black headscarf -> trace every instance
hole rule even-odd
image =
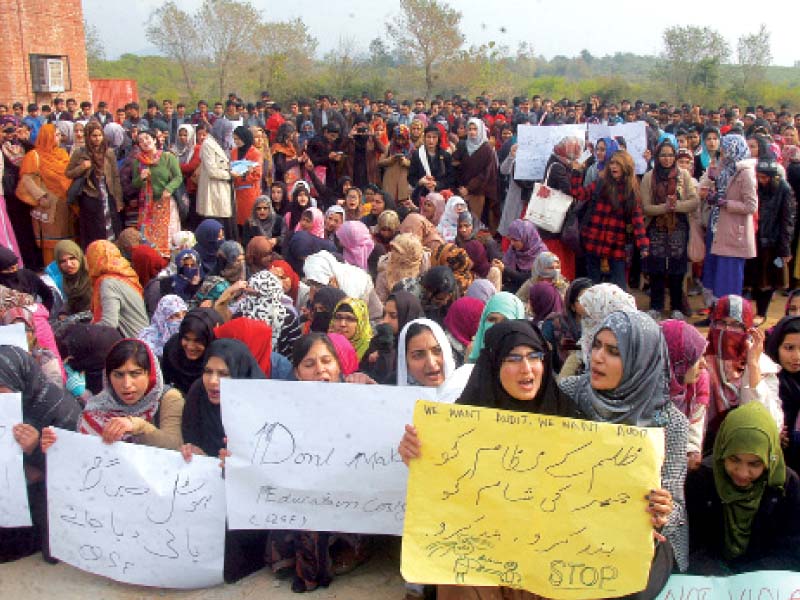
[[[222,242],[219,238],[219,234],[223,229],[222,224],[214,219],[209,218],[202,221],[195,231],[196,244],[193,249],[197,251],[201,259],[201,275],[204,277],[214,272],[216,266],[217,254]]]
[[[34,272],[24,268],[20,268],[12,273],[0,273],[0,284],[14,290],[36,296],[41,296],[43,304],[50,310],[53,304],[53,297],[46,285]],[[0,271],[11,267],[18,264],[19,259],[14,252],[4,246],[0,245]]]
[[[214,404],[210,401],[202,379],[198,379],[192,385],[186,397],[182,420],[182,433],[184,442],[196,445],[208,456],[217,456],[224,443],[225,434],[219,404]],[[232,379],[266,379],[259,365],[246,345],[239,340],[226,338],[213,341],[208,347],[202,362],[203,368],[211,357],[220,357],[225,363]]]
[[[326,310],[320,312],[314,311],[312,320],[310,326],[310,332],[317,332],[326,333],[328,332],[334,309],[336,305],[347,297],[345,293],[340,289],[327,286],[323,286],[315,293],[314,300],[314,305],[319,304],[325,307]]]
[[[165,343],[162,361],[162,371],[165,383],[173,385],[183,393],[186,394],[197,379],[201,377],[209,346],[215,339],[214,328],[222,323],[221,317],[215,310],[208,308],[197,308],[188,312],[181,323],[178,333],[173,336]],[[189,332],[194,333],[205,347],[206,351],[203,356],[196,360],[190,360],[183,349],[181,343],[181,338]]]
[[[244,160],[248,151],[251,147],[254,141],[254,136],[248,127],[242,126],[238,126],[233,130],[233,134],[237,136],[243,143],[242,147],[237,148],[237,156],[239,160]]]
[[[70,367],[76,371],[83,372],[85,376],[87,389],[94,394],[99,394],[103,389],[103,374],[105,366],[105,359],[111,349],[122,337],[117,329],[109,326],[94,324],[76,323],[66,328],[58,337],[57,341],[60,354],[66,359]]]
[[[778,373],[779,385],[779,394],[782,404],[785,423],[790,432],[794,431],[797,418],[800,411],[800,373],[791,373],[782,368]],[[788,334],[800,333],[800,316],[784,316],[775,326],[770,333],[766,341],[765,348],[766,353],[776,364],[780,364],[779,357],[779,348]]]
[[[21,392],[23,422],[31,425],[41,432],[42,428],[52,426],[74,431],[82,410],[75,398],[47,379],[36,362],[30,354],[14,346],[0,346],[0,384],[15,392]],[[38,466],[43,466],[43,456],[38,447],[31,455],[25,455],[25,461]]]
[[[507,320],[494,325],[485,333],[485,344],[461,396],[456,403],[506,410],[565,416],[569,403],[558,387],[553,374],[551,353],[548,345],[537,328],[526,320]],[[529,346],[535,351],[544,352],[542,380],[535,398],[529,401],[517,401],[502,387],[499,377],[503,359],[508,356],[512,349],[521,345]]]
[[[391,294],[387,300],[394,300],[397,308],[398,324],[398,332],[402,331],[406,324],[416,319],[425,317],[424,309],[418,297],[411,293],[406,291],[396,291]]]
[[[428,270],[422,277],[421,282],[423,289],[423,306],[427,317],[433,320],[441,325],[449,307],[459,296],[459,288],[458,284],[451,268],[447,266],[435,266]],[[445,306],[437,306],[432,301],[433,296],[441,293],[445,293],[452,294],[450,301]]]

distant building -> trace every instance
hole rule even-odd
[[[79,103],[84,100],[92,100],[87,61],[82,5],[80,0],[0,0],[0,39],[4,41],[3,66],[0,70],[0,101],[7,102],[20,101],[26,104],[31,102],[50,103],[55,97],[74,98]]]

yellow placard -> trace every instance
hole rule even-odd
[[[402,549],[402,572],[405,580],[420,583],[510,587],[527,590],[550,599],[581,599],[617,597],[642,590],[646,585],[654,549],[652,527],[645,497],[649,490],[660,487],[660,469],[664,455],[664,436],[661,428],[643,428],[465,406],[418,401],[413,418],[421,440],[421,458],[411,461]]]

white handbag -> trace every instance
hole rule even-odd
[[[535,184],[524,218],[535,224],[538,229],[542,229],[551,233],[560,233],[564,224],[567,213],[574,200],[571,196],[544,184],[548,180],[549,169],[543,181]],[[538,195],[541,188],[549,189],[549,194],[546,198]]]

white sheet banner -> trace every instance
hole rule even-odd
[[[408,471],[396,449],[406,424],[412,423],[414,404],[417,399],[434,399],[438,391],[433,388],[264,380],[242,380],[222,379],[222,416],[231,456],[226,461],[226,489],[228,501],[228,524],[231,529],[292,529],[402,535]]]
[[[83,570],[126,583],[167,588],[202,588],[223,582],[225,522],[225,493],[218,458],[194,456],[190,463],[186,463],[178,452],[120,442],[105,445],[100,438],[57,429],[57,441],[48,452],[47,483],[50,549],[53,556]]]
[[[547,126],[519,125],[517,133],[518,147],[515,162],[515,169],[514,178],[518,180],[534,180],[541,181],[544,177],[546,165],[556,144],[565,137],[572,136],[578,137],[583,145],[585,138],[586,124],[570,124],[568,125]]]
[[[9,345],[18,347],[28,353],[29,350],[26,331],[24,323],[13,323],[10,325],[0,326],[0,345]]]
[[[589,141],[594,145],[598,139],[605,137],[617,138],[622,137],[625,141],[628,150],[634,160],[636,174],[644,174],[647,169],[647,163],[644,157],[647,147],[646,123],[642,121],[631,122],[612,126],[597,124],[588,124],[588,135]]]
[[[23,467],[23,456],[21,448],[14,438],[13,427],[22,422],[21,394],[17,393],[2,393],[0,397],[0,527],[26,527],[31,525],[26,482]]]

